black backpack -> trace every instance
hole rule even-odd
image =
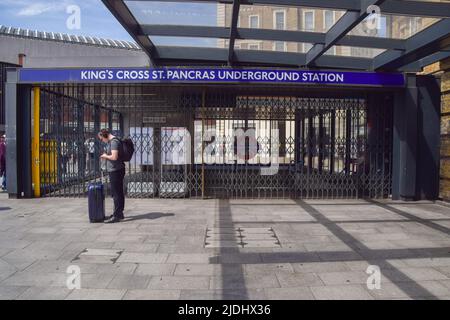
[[[126,162],[130,161],[135,151],[134,144],[131,138],[126,138],[120,139],[116,137],[116,139],[120,141],[119,159],[122,161]]]

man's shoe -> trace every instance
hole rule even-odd
[[[116,217],[113,216],[113,217],[104,221],[104,223],[115,223],[120,222],[120,219]]]
[[[105,216],[105,217],[104,221],[108,220],[114,217],[113,216],[112,214],[108,216]]]

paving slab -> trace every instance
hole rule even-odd
[[[43,273],[21,272],[17,272],[12,275],[6,279],[1,282],[1,285],[10,286],[37,286],[41,287],[60,286],[65,286],[65,282],[67,278],[66,274],[56,273]]]
[[[200,264],[186,263],[176,264],[176,267],[174,271],[174,275],[195,276],[220,276],[223,269],[231,270],[232,265],[231,264],[224,267],[218,264]],[[236,271],[240,271],[241,265],[235,265]]]
[[[222,228],[208,227],[206,230],[207,234],[215,235],[220,234],[239,234],[239,228]]]
[[[322,281],[316,274],[312,273],[295,273],[291,274],[287,273],[275,273],[282,288],[283,287],[295,287],[310,286],[314,286],[323,285]]]
[[[24,292],[31,287],[25,286],[11,286],[3,285],[1,286],[0,287],[0,300],[12,300],[16,299]]]
[[[84,274],[82,273],[80,277],[80,285],[82,289],[106,289],[113,279],[115,275],[111,273],[97,273],[93,274],[93,273]]]
[[[221,253],[216,256],[211,258],[210,263],[214,263],[215,260],[219,263],[224,264],[236,264],[241,263],[239,264],[254,263],[261,263],[262,261],[260,254],[258,253],[241,254],[232,252],[234,253]]]
[[[117,262],[121,262],[142,263],[165,263],[168,257],[168,254],[160,253],[149,253],[129,252],[125,252],[121,254],[122,255],[118,258]]]
[[[209,289],[207,290],[181,290],[180,299],[185,300],[209,300],[213,299],[220,300],[266,300],[267,296],[263,289],[235,289],[231,290],[227,289]]]
[[[184,254],[169,254],[167,261],[167,263],[209,263],[210,259],[214,256],[211,254],[199,254],[201,253],[191,254],[186,253]]]
[[[242,235],[242,237],[244,241],[259,240],[271,240],[276,241],[277,239],[274,233],[247,233],[243,232]]]
[[[108,256],[117,257],[121,254],[123,250],[111,249],[99,249],[91,248],[87,248],[79,254],[81,255],[79,256]]]
[[[346,285],[342,286],[314,286],[310,288],[315,298],[319,300],[373,300],[374,298],[368,291],[361,286],[357,285]]]
[[[20,300],[64,300],[72,291],[66,288],[43,287],[30,287],[21,294],[15,299]]]
[[[157,250],[159,245],[155,243],[143,243],[123,242],[115,242],[112,247],[114,249],[121,250],[119,251],[136,252],[155,253]]]
[[[262,234],[269,235],[273,234],[273,230],[270,228],[249,228],[245,227],[240,229],[243,234]]]
[[[242,241],[242,239],[238,238],[240,239],[232,241],[228,240],[212,240],[206,239],[205,246],[205,248],[241,248],[243,244]]]
[[[12,265],[9,263],[0,259],[0,281],[1,281],[7,278],[13,274],[18,270],[14,265]]]
[[[240,241],[241,239],[241,237],[239,233],[227,233],[221,234],[223,233],[209,234],[208,232],[208,234],[205,239],[205,240],[209,242],[214,241],[230,241],[236,240]]]
[[[287,288],[272,288],[264,289],[268,299],[273,300],[315,300],[315,298],[311,291],[309,287],[291,287]]]
[[[430,268],[399,268],[400,273],[401,272],[411,279],[415,281],[437,280],[446,280],[450,279],[450,277],[442,273],[437,270]]]
[[[77,255],[70,261],[74,264],[84,263],[103,264],[113,264],[117,261],[117,256],[102,255],[96,256],[98,255]]]
[[[203,276],[156,276],[151,278],[149,284],[148,289],[208,289],[209,287],[210,278]]]
[[[154,276],[173,275],[175,270],[177,266],[176,264],[164,263],[138,263],[134,274],[139,275],[150,276]]]
[[[135,274],[131,275],[115,275],[111,282],[108,284],[108,288],[115,289],[143,289],[147,288],[148,285],[150,280],[150,276],[138,275]]]
[[[424,298],[437,298],[446,296],[450,295],[450,288],[448,288],[443,284],[438,281],[421,281],[417,282],[411,282],[389,283],[381,283],[380,289],[375,289],[368,292],[377,299],[383,299],[381,300],[400,298],[409,298],[413,299]]]
[[[276,239],[268,240],[253,240],[243,239],[243,243],[244,247],[249,248],[279,248],[281,247],[277,240]]]
[[[255,275],[264,275],[278,273],[294,273],[294,269],[291,263],[274,263],[272,264],[247,264],[243,265],[246,274]]]
[[[365,271],[346,271],[342,272],[335,272],[319,273],[318,275],[325,285],[330,285],[353,284],[366,284],[369,276]]]
[[[126,290],[110,289],[74,289],[64,300],[118,300],[122,299],[126,292]]]
[[[291,266],[295,273],[309,273],[313,272],[317,273],[330,272],[337,272],[350,271],[349,265],[348,267],[345,262],[341,262],[316,262],[296,263],[292,263]]]
[[[215,276],[211,278],[210,289],[227,289],[231,290],[236,289],[251,289],[272,288],[276,288],[280,287],[280,285],[276,276],[277,275],[243,275],[238,273],[230,272],[225,272],[219,276]]]
[[[122,300],[177,300],[180,298],[181,290],[161,290],[135,289],[131,289],[133,290],[128,290]]]

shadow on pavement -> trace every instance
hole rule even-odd
[[[370,199],[366,199],[367,202],[371,204],[375,205],[389,211],[405,218],[411,221],[413,221],[421,224],[437,231],[439,231],[448,235],[450,235],[450,229],[444,226],[434,222],[430,220],[421,218],[409,213],[399,209],[383,203]]]
[[[316,223],[320,224],[327,228],[330,232],[351,249],[350,251],[310,252],[258,252],[254,253],[246,252],[239,252],[239,248],[232,248],[235,254],[237,259],[242,261],[247,260],[249,264],[286,263],[319,262],[352,261],[365,261],[372,265],[378,265],[382,270],[382,276],[388,279],[407,295],[412,298],[419,297],[430,299],[438,299],[434,294],[422,286],[392,264],[389,260],[394,259],[423,258],[429,258],[448,257],[450,253],[449,248],[444,247],[428,248],[372,249],[367,246],[341,227],[337,222],[330,219],[323,214],[312,205],[301,200],[296,200],[296,204],[314,218]],[[388,206],[386,209],[396,213],[405,218],[403,221],[412,221],[424,224],[436,230],[446,233],[446,228],[426,220],[393,208]],[[219,262],[210,262],[213,263],[221,263],[223,270],[222,280],[224,285],[230,281],[241,281],[245,283],[244,275],[242,270],[231,269],[227,270],[226,264],[220,261],[222,257],[219,256]],[[228,204],[222,202],[220,210],[220,219],[228,224],[232,224],[231,217],[231,211]],[[225,249],[221,249],[222,256],[226,253]]]
[[[140,220],[148,219],[153,220],[151,219],[156,219],[164,217],[174,216],[176,214],[170,213],[152,212],[151,213],[147,213],[145,214],[127,217],[122,221],[124,222]]]
[[[239,262],[233,263],[228,263],[231,261],[225,261],[224,256],[231,254],[239,254],[240,250],[238,246],[234,247],[219,247],[218,262],[221,266],[221,299],[228,300],[245,300],[249,299],[244,273],[244,268]],[[229,200],[227,199],[218,199],[219,211],[219,229],[223,229],[234,228]]]
[[[367,247],[362,243],[338,225],[332,221],[312,206],[301,200],[296,200],[297,204],[331,232],[344,243],[356,253],[363,256],[363,257],[370,265],[376,265],[381,259],[384,265],[384,266],[389,268],[389,272],[382,272],[382,275],[392,281],[390,282],[395,282],[399,289],[401,290],[410,297],[418,296],[423,297],[430,297],[434,299],[438,299],[431,292],[414,281],[408,276],[399,270],[386,260],[382,259],[373,254],[371,249]]]

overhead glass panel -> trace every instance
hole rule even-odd
[[[190,47],[194,47],[219,48],[224,46],[220,46],[220,39],[214,38],[192,37],[183,37],[161,36],[152,36],[151,39],[156,46],[171,46]]]
[[[350,35],[372,36],[384,38],[407,39],[424,30],[440,20],[439,18],[423,17],[400,16],[396,15],[380,15],[380,19],[374,19],[373,17],[369,17],[356,26],[349,34]]]
[[[267,51],[286,52],[299,53],[303,53],[308,51],[312,44],[308,43],[289,42],[283,41],[271,41],[251,40],[252,39],[239,40],[239,39],[235,41],[235,49]],[[227,49],[228,47],[228,41],[226,41]]]
[[[369,58],[373,58],[377,56],[385,51],[384,49],[378,49],[361,47],[345,46],[336,45],[332,47],[324,54],[326,55],[345,56],[352,57]]]
[[[238,26],[244,28],[253,28],[298,31],[327,32],[346,11],[329,10],[301,7],[275,6],[247,5],[241,5],[238,22]]]
[[[158,1],[124,1],[133,15],[140,24],[182,25],[201,26],[216,26],[229,27],[231,23],[231,15],[232,5],[228,4],[213,3],[203,2],[204,3],[194,2]]]

